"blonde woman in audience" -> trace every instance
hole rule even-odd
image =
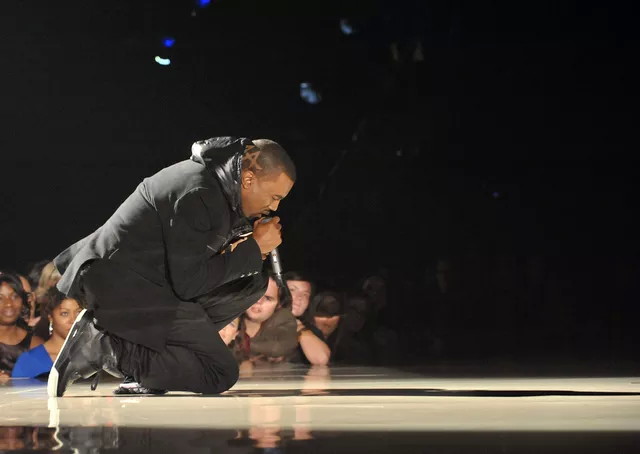
[[[43,268],[39,278],[37,287],[35,291],[36,300],[40,302],[48,290],[53,287],[57,284],[61,277],[53,262],[48,262]]]
[[[49,325],[49,321],[41,316],[47,303],[47,293],[51,288],[56,286],[61,277],[53,262],[49,261],[43,266],[41,271],[37,277],[37,286],[33,293],[35,301],[36,311],[37,316],[29,321],[29,325],[33,327],[34,334],[43,339],[48,339],[49,335],[48,329]],[[35,278],[34,273],[30,273],[33,281]]]

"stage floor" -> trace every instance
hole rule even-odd
[[[185,393],[170,393],[164,396],[111,396],[114,381],[103,381],[94,393],[87,382],[74,384],[63,398],[47,399],[45,382],[33,380],[12,380],[0,386],[0,450],[59,449],[78,452],[303,452],[307,453],[334,452],[398,453],[545,452],[640,452],[640,376],[554,376],[535,374],[529,377],[497,373],[481,375],[468,370],[442,369],[402,371],[378,368],[311,368],[280,365],[246,372],[233,389],[219,396],[204,396]]]

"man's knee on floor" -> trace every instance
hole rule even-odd
[[[205,369],[206,378],[205,383],[206,390],[200,391],[206,394],[217,394],[228,390],[235,385],[239,377],[239,369],[237,363],[233,362],[224,367],[209,365]]]

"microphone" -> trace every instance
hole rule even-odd
[[[270,259],[276,282],[281,286],[285,285],[282,275],[282,266],[277,248],[274,248],[269,254]],[[265,223],[270,221],[273,217],[265,217],[260,220],[261,223]]]

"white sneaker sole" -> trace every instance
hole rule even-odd
[[[83,309],[78,315],[75,320],[69,332],[69,335],[65,339],[62,346],[49,374],[47,386],[47,393],[49,397],[57,397],[57,391],[59,378],[59,373],[56,367],[61,356],[61,354],[64,350],[69,339],[76,335],[76,331],[74,330],[79,320],[81,320],[85,313],[86,313],[87,309]]]

